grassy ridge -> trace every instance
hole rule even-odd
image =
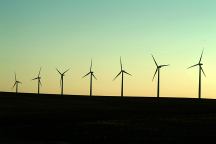
[[[194,142],[194,140],[200,141],[212,138],[214,138],[216,131],[216,100],[210,100],[206,99],[202,100],[195,99],[165,98],[159,98],[127,97],[123,98],[117,97],[106,97],[70,96],[48,95],[22,94],[15,95],[14,93],[0,93],[0,142],[13,143],[16,141],[22,141],[22,143],[78,143],[82,142],[89,143],[158,143],[165,143],[169,142],[174,143],[183,143],[186,141]]]

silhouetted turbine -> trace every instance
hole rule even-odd
[[[89,74],[88,72],[87,74],[83,76],[83,78],[89,75],[90,75],[90,96],[92,96],[92,77],[93,77],[97,80],[96,76],[95,76],[93,71],[92,70],[92,59],[91,62]]]
[[[132,75],[124,70],[123,69],[121,58],[120,56],[120,61],[121,71],[120,71],[118,75],[117,73],[117,76],[112,80],[114,80],[120,75],[122,75],[121,90],[121,97],[123,97],[123,90],[124,84],[123,86],[124,80],[124,74],[126,74],[132,76]]]
[[[158,65],[153,55],[152,56],[152,57],[154,61],[156,66],[156,70],[153,77],[152,81],[153,81],[157,73],[158,73],[158,77],[157,90],[157,96],[159,99],[160,95],[160,69],[163,67],[168,66],[170,65]]]
[[[40,74],[41,72],[41,67],[39,71],[39,72],[37,76],[38,77],[36,77],[33,79],[31,80],[37,80],[38,82],[38,95],[40,92],[40,87],[42,86]]]
[[[13,86],[13,89],[16,85],[16,95],[18,92],[18,88],[20,83],[21,85],[21,82],[17,80],[16,73],[14,73],[15,75],[15,82]]]
[[[56,69],[60,75],[61,76],[60,81],[61,91],[61,95],[63,95],[63,86],[65,85],[63,85],[65,73],[69,71],[69,69],[62,73],[56,68]]]
[[[198,93],[198,97],[200,100],[201,96],[201,73],[203,73],[206,78],[206,75],[202,67],[203,63],[201,63],[201,62],[203,55],[203,50],[199,61],[198,64],[196,64],[192,66],[188,67],[188,69],[192,68],[193,67],[199,66],[199,80]]]

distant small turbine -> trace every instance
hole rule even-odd
[[[33,79],[31,80],[37,80],[38,82],[38,95],[40,92],[40,87],[42,86],[40,74],[41,72],[41,67],[39,71],[39,72],[37,76],[38,77],[36,77]]]
[[[93,71],[92,70],[92,59],[91,62],[89,74],[88,72],[87,74],[83,76],[83,78],[89,75],[90,75],[90,96],[92,96],[92,77],[93,77],[97,80],[96,76],[95,76]]]
[[[201,62],[203,55],[203,51],[205,50],[203,50],[199,61],[198,64],[193,65],[193,66],[187,68],[189,69],[193,67],[199,66],[199,80],[198,93],[198,98],[201,99],[201,73],[203,73],[203,74],[206,78],[206,75],[202,67],[203,63],[201,63]]]
[[[154,61],[156,66],[156,70],[153,77],[152,81],[153,81],[157,73],[158,73],[158,78],[157,91],[157,96],[159,99],[160,95],[160,69],[163,67],[170,66],[168,65],[158,65],[153,55],[152,56],[152,57]]]
[[[17,80],[16,73],[14,73],[15,75],[15,82],[13,86],[13,89],[16,85],[16,93],[17,95],[18,91],[19,84],[23,84],[21,82]]]
[[[65,85],[63,85],[65,73],[69,71],[69,69],[62,73],[56,68],[56,69],[60,75],[61,76],[60,81],[61,91],[61,95],[63,95],[63,86]]]
[[[123,97],[123,93],[124,85],[123,86],[124,82],[124,74],[126,74],[132,76],[132,75],[124,70],[123,69],[121,58],[120,56],[120,63],[121,69],[119,73],[113,80],[115,80],[120,74],[122,76],[121,89],[121,97]]]

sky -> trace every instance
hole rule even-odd
[[[32,93],[37,92],[37,82],[30,79],[35,78],[41,66],[42,85],[41,93],[60,93],[60,76],[55,69],[57,68],[61,71],[64,71],[70,67],[70,71],[65,75],[64,94],[74,94],[85,95],[89,94],[89,77],[83,78],[81,77],[89,72],[91,58],[93,61],[93,70],[98,80],[93,80],[93,95],[99,95],[116,96],[120,95],[121,78],[113,79],[120,72],[120,56],[122,57],[123,67],[126,71],[132,74],[132,76],[125,76],[124,93],[127,96],[156,96],[157,81],[152,79],[156,67],[151,56],[152,53],[159,64],[169,64],[171,66],[161,69],[161,97],[188,97],[195,98],[198,94],[198,67],[187,69],[191,65],[198,63],[201,53],[204,47],[203,64],[203,68],[207,76],[202,78],[202,98],[216,98],[216,75],[215,61],[216,59],[216,10],[215,8],[216,2],[211,0],[112,0],[38,0],[0,0],[0,91],[15,91],[12,88],[14,81],[14,72],[16,72],[18,80],[22,82],[19,89],[22,92],[28,92]]]

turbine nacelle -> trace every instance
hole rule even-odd
[[[32,79],[33,80],[34,80],[39,79],[37,80],[41,79],[40,75],[41,73],[41,67],[36,78]]]
[[[120,68],[120,73],[118,74],[116,78],[122,73],[124,73],[132,76],[132,75],[124,70],[123,71],[123,66],[122,61],[120,56],[120,66],[121,70]]]
[[[66,76],[65,75],[65,73],[66,73],[71,69],[68,69],[62,73],[56,68],[56,69],[61,76],[62,77]]]
[[[199,66],[200,71],[202,71],[203,75],[206,76],[206,75],[202,67],[203,66],[203,62],[202,64],[201,62],[203,55],[203,50],[198,64],[193,65],[187,68],[189,69],[194,67]]]
[[[31,80],[41,80],[41,77],[37,77],[33,79]]]
[[[158,65],[158,64],[155,59],[153,55],[152,56],[152,57],[155,63],[156,67],[157,67],[152,80],[153,81],[157,73],[159,73],[159,70],[163,67],[169,66],[169,64],[165,65]]]
[[[40,77],[41,71],[41,67],[37,76],[38,77],[36,77],[33,79],[31,80],[39,80],[40,82],[41,78],[41,75]]]
[[[15,78],[14,86],[13,87],[18,84],[21,84],[23,82],[18,81],[16,76],[16,72],[15,74],[14,72]]]
[[[14,82],[17,84],[21,84],[23,82],[18,81]]]
[[[87,74],[83,76],[83,78],[89,75],[92,76],[97,80],[96,76],[95,76],[93,71],[92,70],[92,59],[91,61],[90,70]]]
[[[170,66],[168,65],[161,65],[157,67],[159,69],[166,66]]]

